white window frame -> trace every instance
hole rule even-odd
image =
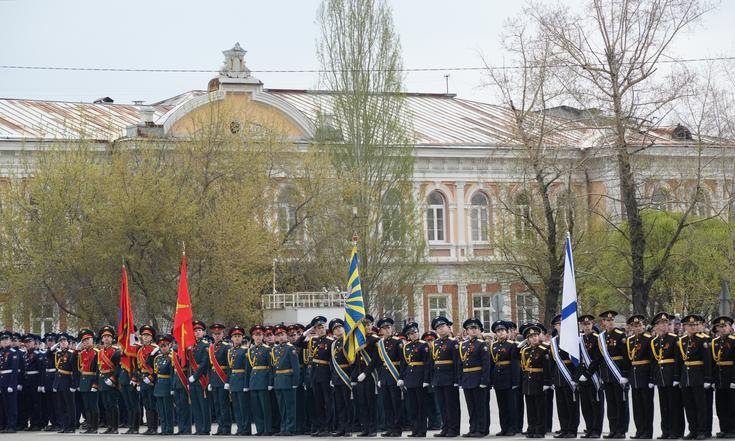
[[[445,294],[430,294],[427,300],[428,304],[428,308],[429,318],[432,319],[439,316],[450,317],[451,315],[451,300],[449,295]],[[444,305],[442,306],[438,305],[443,301]],[[436,302],[436,305],[432,304]]]
[[[484,329],[488,331],[493,321],[493,311],[492,302],[494,294],[485,292],[472,293],[472,317],[480,320],[483,324]],[[476,306],[475,299],[480,299],[480,307]],[[487,305],[486,303],[484,299],[487,299]]]
[[[426,221],[427,239],[430,244],[441,244],[446,243],[447,232],[446,211],[446,198],[442,193],[434,189],[427,197]],[[431,204],[431,199],[434,194],[438,195],[442,199],[442,204]],[[439,220],[441,220],[441,226],[439,221]]]
[[[517,317],[516,319],[518,323],[525,323],[538,320],[540,314],[538,298],[530,292],[522,292],[517,294],[516,295],[516,313]]]
[[[491,223],[491,205],[490,198],[483,191],[478,191],[473,194],[470,200],[470,235],[472,244],[483,243],[488,243],[491,233],[490,229]],[[484,204],[476,204],[472,201],[478,196],[481,196],[484,200]]]
[[[515,211],[513,214],[514,220],[513,231],[515,239],[523,240],[527,239],[531,234],[530,225],[530,197],[526,191],[524,191],[515,195],[513,202],[513,206]],[[526,204],[519,204],[518,202],[521,197],[526,197]]]

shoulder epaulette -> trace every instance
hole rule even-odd
[[[392,336],[391,339],[400,340],[401,340],[400,338],[396,336]]]
[[[624,335],[625,333],[624,331],[619,328],[615,328],[614,331],[615,332],[619,334],[620,334]]]
[[[652,334],[648,332],[644,332],[643,335],[648,338],[652,338]]]
[[[328,336],[327,335],[326,340],[330,341],[334,341],[334,338],[330,336]]]
[[[290,342],[286,342],[286,346],[293,346]]]
[[[545,346],[544,344],[540,344],[539,347],[540,348],[546,351],[547,350],[549,350],[549,347]]]
[[[99,349],[95,347],[95,348],[92,349],[97,353],[101,352],[100,351],[100,349]]]
[[[675,333],[668,333],[669,336],[677,337],[679,336]]]
[[[592,332],[592,335],[597,338],[598,336],[599,338],[599,334],[595,332]]]
[[[270,346],[264,343],[261,345],[266,348],[270,348]]]
[[[635,336],[631,335],[633,336],[629,336],[625,339],[627,340],[630,340]]]
[[[456,339],[456,338],[452,336],[451,336],[447,338],[450,339],[448,340],[455,341]]]
[[[696,335],[701,338],[709,339],[710,338],[709,334],[708,334],[701,332],[702,333],[697,333]]]
[[[729,336],[728,334],[728,339],[732,339],[735,340],[735,334],[730,334]]]
[[[422,343],[422,344],[427,342],[421,339],[420,340],[419,338],[418,343]]]

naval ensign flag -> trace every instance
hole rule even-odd
[[[577,314],[577,294],[574,269],[570,234],[567,233],[565,245],[565,256],[562,299],[561,324],[559,343],[560,349],[567,352],[575,366],[579,365],[580,354],[578,325]]]

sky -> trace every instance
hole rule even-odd
[[[267,88],[314,89],[318,83],[317,73],[265,73],[257,70],[313,70],[319,67],[315,49],[319,31],[315,18],[320,0],[242,0],[236,1],[152,0],[101,1],[73,0],[0,0],[0,65],[112,68],[173,69],[219,69],[223,60],[222,52],[238,42],[247,50],[246,63]],[[483,56],[491,65],[504,65],[504,56],[499,39],[505,21],[521,12],[523,2],[515,0],[388,0],[393,9],[396,29],[400,36],[405,68],[479,67]],[[21,98],[80,102],[108,96],[121,104],[136,100],[152,103],[193,89],[204,89],[215,73],[161,73],[50,71],[0,69],[0,98]],[[725,0],[697,28],[681,36],[674,49],[677,57],[693,58],[735,55],[735,1]],[[462,98],[497,103],[493,91],[484,85],[482,71],[456,72],[409,72],[404,79],[407,92],[446,92],[445,73],[449,73],[449,91]],[[573,7],[581,0],[566,0]]]

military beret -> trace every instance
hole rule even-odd
[[[432,330],[436,330],[439,326],[443,325],[452,326],[453,324],[449,319],[443,316],[438,316],[432,320],[431,325]]]

